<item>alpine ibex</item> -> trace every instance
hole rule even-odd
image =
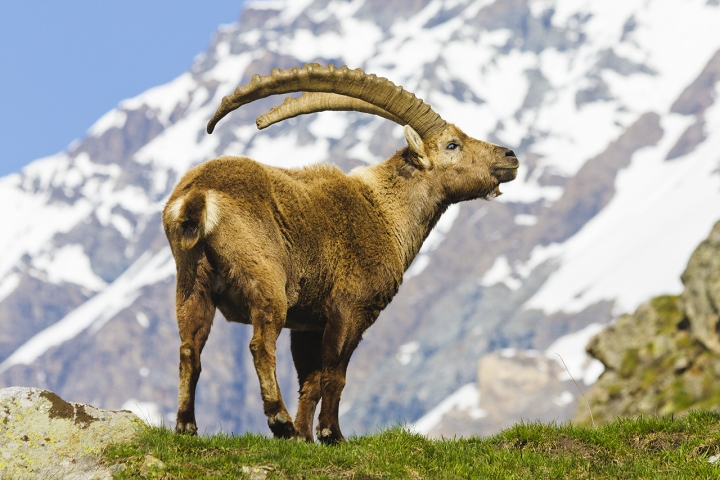
[[[300,98],[292,98],[256,120],[259,128],[297,115],[328,110],[353,110],[379,115],[403,125],[408,146],[378,165],[354,168],[348,175],[332,165],[320,164],[298,169],[272,168],[249,159],[225,156],[190,169],[174,190],[163,212],[163,223],[177,266],[177,317],[181,341],[179,393],[176,432],[197,432],[193,399],[201,369],[200,356],[208,336],[216,307],[228,321],[253,325],[250,347],[258,377],[268,425],[275,437],[313,440],[312,425],[317,403],[322,399],[317,431],[319,440],[325,443],[344,441],[337,417],[348,363],[363,334],[395,295],[407,270],[432,228],[451,203],[500,195],[499,184],[514,180],[519,162],[511,150],[472,138],[445,121],[420,99],[386,79],[355,70],[310,64],[303,67],[272,71],[268,77],[254,76],[251,82],[225,98],[206,128],[210,134],[219,120],[235,108],[270,95],[304,92]],[[290,328],[291,350],[300,386],[297,416],[293,424],[276,381],[276,340],[282,328]]]

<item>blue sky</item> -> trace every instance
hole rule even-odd
[[[204,52],[218,24],[236,22],[243,6],[241,0],[0,0],[0,177],[17,171],[32,160],[61,151],[74,139],[82,137],[87,129],[104,113],[116,106],[119,101],[136,95],[151,87],[168,82],[189,68],[196,54]]]

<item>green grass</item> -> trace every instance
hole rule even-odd
[[[145,428],[134,443],[114,446],[107,450],[105,460],[114,470],[116,478],[137,478],[142,474],[150,478],[250,478],[248,467],[264,467],[268,479],[281,478],[423,479],[506,478],[720,478],[720,464],[709,464],[708,457],[720,454],[720,414],[707,411],[694,411],[681,418],[640,417],[633,419],[623,419],[595,428],[535,423],[520,423],[492,437],[482,438],[431,440],[396,427],[377,434],[350,438],[347,444],[332,446],[274,439],[258,434],[199,436],[195,437],[175,435],[166,428]],[[143,467],[148,454],[164,463],[156,468]]]

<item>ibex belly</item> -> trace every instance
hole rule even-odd
[[[251,321],[247,304],[237,290],[232,288],[228,288],[221,292],[214,291],[213,300],[220,311],[227,321],[247,324],[251,324]]]
[[[213,290],[213,300],[215,304],[227,321],[246,324],[252,324],[247,303],[241,294],[237,289],[229,287],[225,281],[218,277],[216,277]],[[315,310],[309,307],[295,305],[288,310],[284,328],[295,330],[314,331],[321,331],[325,329],[326,320],[323,313]]]

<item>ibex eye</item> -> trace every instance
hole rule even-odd
[[[457,148],[459,146],[455,143],[449,143],[446,148],[449,150],[452,150]]]

